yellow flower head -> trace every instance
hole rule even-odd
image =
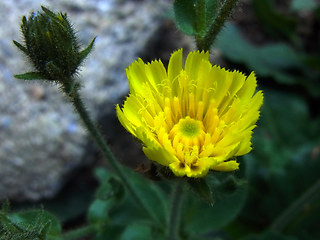
[[[149,159],[170,168],[176,176],[203,177],[210,169],[218,171],[232,171],[238,169],[238,163],[232,157],[247,154],[251,149],[251,139],[252,131],[259,116],[259,110],[263,101],[263,95],[261,91],[255,93],[256,87],[256,79],[253,72],[248,77],[237,71],[230,72],[217,66],[212,66],[209,60],[209,52],[189,52],[183,68],[182,49],[172,53],[167,71],[160,60],[146,64],[140,59],[131,64],[126,71],[129,82],[130,93],[121,109],[117,104],[117,115],[122,125],[132,134],[143,142],[143,151]]]

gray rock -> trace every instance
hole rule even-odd
[[[1,0],[0,5],[0,171],[0,200],[6,197],[16,200],[36,200],[53,196],[61,187],[63,183],[64,176],[77,166],[83,163],[85,158],[84,153],[89,140],[87,132],[83,128],[77,116],[70,105],[59,91],[57,87],[37,81],[33,82],[20,81],[13,78],[13,74],[22,73],[31,69],[27,61],[12,43],[12,38],[21,42],[19,27],[21,16],[26,15],[33,11],[39,11],[41,3],[55,11],[67,12],[71,21],[79,32],[80,39],[86,47],[93,37],[97,36],[94,50],[86,61],[80,73],[83,84],[82,93],[88,108],[95,118],[114,110],[114,104],[121,97],[127,93],[128,87],[124,69],[137,57],[160,24],[165,11],[169,6],[167,1],[141,0],[137,1],[129,0],[80,0],[76,1],[58,0],[53,1],[29,0]]]

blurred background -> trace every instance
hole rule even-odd
[[[79,38],[85,47],[97,35],[95,47],[82,69],[80,77],[83,82],[83,94],[89,110],[99,124],[120,161],[136,169],[141,169],[140,162],[148,163],[141,152],[140,147],[118,123],[114,109],[116,103],[121,103],[128,92],[128,87],[124,69],[139,56],[145,61],[161,58],[166,64],[172,51],[183,47],[185,53],[196,48],[193,39],[180,33],[175,27],[172,1],[138,0],[50,0],[1,0],[0,8],[0,199],[9,198],[16,209],[43,205],[45,209],[51,211],[70,227],[84,222],[86,211],[93,197],[97,183],[92,173],[94,168],[105,164],[77,117],[56,86],[37,82],[18,81],[12,76],[30,69],[28,62],[14,46],[12,40],[21,41],[20,26],[21,17],[39,9],[43,5],[55,11],[67,12],[70,20],[78,31]],[[247,74],[254,70],[258,80],[258,88],[264,91],[265,99],[260,118],[253,139],[253,152],[240,158],[241,170],[237,174],[247,180],[249,187],[245,197],[241,198],[241,211],[231,224],[225,225],[220,236],[223,239],[237,239],[248,234],[262,232],[293,202],[319,179],[320,163],[320,1],[314,0],[241,0],[216,42],[211,55],[212,62],[231,70],[237,69]],[[295,219],[286,230],[288,237],[280,239],[320,239],[320,199],[319,194]]]

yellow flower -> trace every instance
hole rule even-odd
[[[199,52],[189,52],[183,68],[182,53],[182,48],[171,55],[167,71],[160,60],[146,64],[140,59],[131,64],[126,71],[129,82],[130,93],[121,109],[117,104],[117,114],[121,123],[129,132],[142,141],[144,152],[149,159],[170,168],[176,176],[201,177],[207,174],[209,170],[224,171],[232,171],[238,169],[239,164],[235,161],[234,157],[246,154],[251,151],[251,141],[252,131],[259,116],[259,110],[263,101],[263,93],[260,91],[256,93],[256,79],[253,72],[248,77],[237,71],[230,72],[217,66],[212,66],[209,60],[209,53]]]

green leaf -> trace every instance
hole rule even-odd
[[[199,234],[205,234],[223,227],[232,221],[238,215],[242,208],[245,202],[247,195],[247,189],[244,185],[240,185],[240,187],[234,188],[229,188],[230,182],[228,176],[225,180],[220,180],[213,176],[208,176],[208,183],[213,186],[213,189],[215,189],[215,203],[212,207],[202,201],[191,196],[188,196],[185,203],[185,209],[181,212],[183,212],[183,222],[182,224],[189,235],[193,236],[197,236]],[[215,173],[214,175],[220,175]]]
[[[167,218],[168,207],[167,205],[168,203],[167,198],[161,188],[153,182],[139,174],[140,173],[135,172],[131,169],[126,168],[126,174],[127,174],[135,190],[146,205],[150,210],[152,210],[155,215],[163,224],[166,222]]]
[[[244,238],[241,238],[241,240],[275,240],[298,240],[298,238],[294,236],[289,236],[283,235],[279,233],[274,233],[270,231],[267,231],[260,234],[251,234],[248,236]]]
[[[25,211],[11,214],[7,216],[10,221],[24,231],[27,231],[36,233],[40,236],[43,236],[45,234],[47,238],[51,239],[55,239],[56,237],[60,236],[61,232],[61,227],[60,223],[56,217],[50,213],[44,210],[28,210],[30,211]]]
[[[88,221],[100,227],[96,236],[96,240],[111,238],[112,239],[118,239],[121,233],[123,239],[131,239],[130,236],[134,239],[155,239],[153,238],[143,238],[144,235],[149,236],[149,232],[157,232],[165,226],[167,210],[166,199],[161,189],[152,182],[129,169],[124,167],[125,174],[129,177],[134,188],[144,202],[154,213],[164,226],[160,226],[151,222],[147,213],[143,211],[123,186],[116,176],[108,170],[101,168],[95,169],[95,174],[101,183],[101,185],[97,191],[97,198],[91,205],[88,212]],[[126,227],[139,222],[139,224],[143,222],[143,229],[136,227],[142,231],[140,233],[135,231],[133,227]],[[112,238],[104,228],[112,229]],[[122,230],[126,228],[127,229],[123,232]]]
[[[147,240],[154,239],[152,236],[152,232],[151,227],[142,222],[143,223],[136,222],[126,227],[126,228],[119,239],[122,240]]]
[[[91,223],[99,223],[108,222],[110,217],[109,215],[109,211],[114,207],[115,203],[115,202],[111,200],[107,200],[109,201],[97,199],[93,201],[93,202],[90,206],[88,212],[88,221]]]
[[[93,48],[96,37],[95,37],[87,47],[79,53],[80,55],[80,62],[82,62],[89,54],[92,50]]]
[[[259,77],[272,78],[278,83],[288,85],[298,85],[304,87],[314,97],[320,96],[320,88],[319,79],[320,75],[319,64],[319,59],[308,56],[295,50],[286,43],[267,44],[260,47],[252,45],[243,37],[235,26],[229,23],[220,34],[216,42],[215,47],[219,48],[224,56],[230,60],[237,63],[245,64],[250,71],[255,71]]]
[[[95,174],[101,184],[96,191],[96,199],[92,203],[89,208],[87,217],[90,223],[105,223],[110,221],[110,210],[114,208],[116,204],[120,205],[121,201],[124,196],[124,191],[123,187],[119,181],[114,178],[113,174],[109,170],[102,168],[95,169]]]
[[[41,239],[47,239],[47,234],[48,236],[49,231],[51,228],[51,221],[49,221],[43,225],[39,232],[39,235]]]
[[[113,225],[105,225],[101,227],[101,231],[97,232],[96,236],[92,239],[97,240],[108,240],[119,239],[120,236],[124,229],[124,227],[123,226]]]
[[[279,36],[279,34],[291,40],[295,40],[295,35],[297,23],[296,19],[293,18],[289,16],[287,16],[276,11],[276,7],[274,6],[270,0],[253,0],[252,5],[256,13],[256,15],[261,21],[264,25],[264,26],[267,31],[275,36]]]
[[[38,80],[45,79],[45,78],[41,73],[37,72],[26,72],[28,73],[14,75],[15,78],[25,80]]]
[[[304,65],[302,64],[300,56],[288,45],[279,43],[279,44],[266,45],[262,47],[256,47],[252,45],[242,37],[237,28],[231,24],[226,24],[225,28],[219,36],[216,42],[216,47],[222,50],[223,54],[224,55],[231,60],[239,63],[243,63],[247,65],[249,69],[254,70],[259,76],[268,77],[273,77],[280,82],[290,84],[295,83],[295,79],[285,70],[294,68],[303,69]],[[238,44],[234,44],[235,41]]]
[[[208,30],[215,18],[218,10],[219,5],[219,1],[215,0],[174,0],[174,6],[175,18],[177,26],[181,31],[188,35],[203,36]],[[203,3],[203,9],[200,7]]]

